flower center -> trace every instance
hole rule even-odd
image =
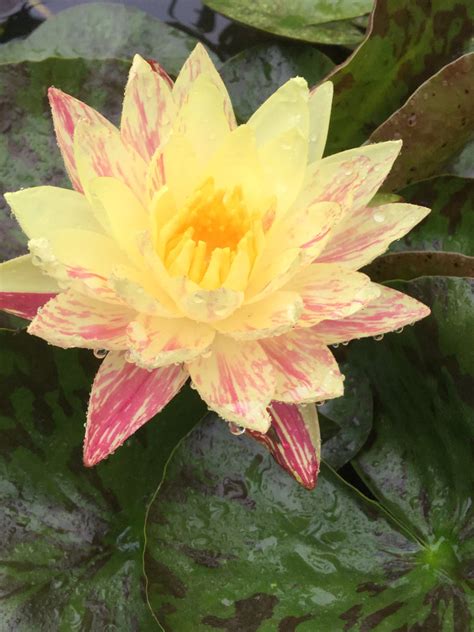
[[[234,289],[243,289],[263,238],[262,219],[249,212],[241,188],[237,186],[231,191],[217,190],[213,179],[209,178],[198,188],[185,206],[157,230],[156,249],[172,276],[186,276],[205,289],[214,289],[224,286]]]

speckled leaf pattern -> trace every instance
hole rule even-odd
[[[204,4],[236,21],[244,23],[265,31],[294,39],[315,43],[327,43],[345,45],[352,45],[358,43],[362,38],[362,32],[358,25],[356,20],[350,20],[371,12],[373,5],[373,0],[317,0],[275,0],[271,1],[265,0],[204,0]]]
[[[418,86],[446,65],[457,58],[467,46],[472,36],[472,21],[474,17],[474,4],[463,0],[377,0],[370,28],[365,40],[348,60],[334,71],[331,78],[335,86],[334,107],[328,141],[328,154],[362,144],[374,130],[397,109],[401,107]]]
[[[229,91],[236,115],[241,122],[246,121],[268,97],[289,79],[296,76],[303,76],[311,87],[322,80],[334,66],[333,62],[323,53],[313,47],[302,44],[281,42],[283,43],[260,44],[246,50],[225,62],[220,71]]]
[[[357,467],[378,501],[368,501],[324,466],[316,491],[305,492],[279,470],[262,450],[244,437],[236,439],[218,422],[210,421],[194,431],[179,446],[168,465],[167,474],[151,506],[146,527],[145,569],[148,583],[148,595],[153,611],[167,632],[207,631],[212,629],[269,632],[275,630],[354,632],[387,632],[415,630],[470,632],[474,605],[469,585],[469,570],[472,559],[472,509],[473,473],[467,437],[472,435],[474,420],[474,350],[465,341],[474,324],[473,280],[428,278],[411,283],[399,283],[396,287],[431,305],[434,314],[401,334],[386,335],[384,344],[373,341],[351,342],[348,348],[348,361],[368,375],[375,392],[374,429],[365,448],[356,459]],[[214,459],[204,459],[212,450]]]
[[[420,86],[402,107],[398,110],[371,135],[370,140],[376,142],[398,139],[403,139],[403,149],[384,185],[384,190],[397,190],[407,185],[439,173],[446,173],[446,165],[466,144],[474,135],[474,53],[470,53],[449,64]]]
[[[118,452],[97,468],[85,468],[82,463],[82,443],[88,393],[98,363],[89,352],[56,350],[32,336],[2,332],[0,336],[1,407],[0,412],[1,503],[0,520],[0,553],[1,631],[6,632],[50,632],[80,630],[122,630],[132,632],[155,630],[156,626],[144,601],[141,556],[144,515],[147,501],[158,481],[169,453],[177,441],[199,418],[203,408],[194,392],[187,389]]]
[[[129,62],[136,53],[159,60],[161,65],[171,74],[177,74],[188,55],[197,43],[196,39],[164,23],[143,11],[118,4],[98,2],[69,8],[47,20],[25,39],[17,39],[2,45],[0,49],[0,63],[31,61],[43,61],[51,57],[68,58],[103,59],[118,58]]]
[[[425,220],[413,229],[402,239],[392,244],[391,251],[410,250],[437,250],[454,252],[470,255],[474,254],[474,180],[452,176],[442,176],[411,185],[400,192],[405,201],[431,208],[431,212]]]
[[[3,197],[4,191],[14,191],[21,188],[46,184],[71,188],[59,150],[56,144],[50,110],[46,94],[48,86],[53,85],[85,101],[117,122],[119,116],[129,64],[119,61],[103,61],[50,59],[41,62],[0,65],[1,123],[3,127],[0,139],[0,260],[9,259],[26,251],[26,237],[10,214],[10,210]]]

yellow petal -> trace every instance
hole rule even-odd
[[[311,163],[322,158],[327,138],[329,125],[333,95],[333,85],[331,81],[327,81],[310,91],[309,99],[309,141],[308,162]]]
[[[165,146],[163,155],[165,179],[166,183],[175,201],[177,208],[183,206],[186,200],[197,187],[203,176],[203,167],[193,149],[190,141],[181,134],[173,132],[167,145]]]

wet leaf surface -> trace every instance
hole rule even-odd
[[[97,2],[89,4],[82,4],[65,10],[43,22],[33,33],[23,40],[15,40],[2,45],[0,49],[0,63],[7,63],[29,61],[43,61],[51,57],[67,58],[102,59],[119,58],[129,63],[135,53],[156,59],[170,74],[177,74],[184,61],[197,43],[197,39],[164,23],[143,11],[119,4]]]
[[[233,437],[222,422],[210,420],[192,432],[178,447],[168,466],[166,476],[152,504],[147,518],[145,562],[150,604],[165,630],[182,632],[218,629],[228,631],[327,630],[355,632],[417,630],[470,632],[472,619],[472,592],[469,588],[469,570],[472,559],[472,505],[473,477],[467,437],[472,436],[474,421],[474,350],[464,343],[474,324],[473,281],[461,279],[429,278],[396,286],[433,306],[433,315],[402,334],[387,335],[384,342],[360,341],[349,343],[349,362],[367,373],[375,390],[374,427],[370,442],[355,460],[357,467],[379,502],[368,501],[325,466],[316,491],[306,492],[280,470],[258,445],[244,438]]]
[[[351,19],[361,16],[370,12],[373,6],[373,0],[335,0],[331,2],[315,2],[311,0],[275,0],[271,3],[266,0],[204,0],[204,4],[217,11],[237,21],[268,32],[299,40],[316,43],[324,43],[346,45],[357,44],[362,38],[362,32]]]
[[[296,76],[304,76],[310,87],[322,80],[334,66],[333,62],[323,53],[308,45],[292,43],[280,43],[278,44],[261,44],[253,47],[237,55],[224,63],[221,69],[221,73],[230,93],[236,114],[240,121],[246,121],[255,110],[275,91],[289,79]]]
[[[472,21],[474,17],[474,4],[462,0],[378,0],[367,37],[351,57],[335,70],[331,78],[335,87],[334,107],[328,142],[328,153],[333,153],[362,144],[379,125],[397,109],[401,107],[415,89],[441,68],[455,59],[467,48],[472,35]]]
[[[474,277],[474,257],[467,256],[453,252],[425,251],[413,251],[411,252],[395,252],[378,257],[374,262],[364,268],[363,271],[370,276],[373,281],[382,282],[397,279],[410,280],[422,276]]]
[[[474,52],[460,58],[444,67],[435,75],[421,85],[402,107],[398,110],[371,135],[370,140],[374,142],[397,139],[403,139],[403,148],[383,186],[384,190],[397,190],[407,185],[446,171],[446,166],[451,158],[462,150],[468,141],[474,137]],[[474,168],[474,158],[470,167]]]
[[[0,370],[1,374],[0,443],[1,472],[0,485],[0,530],[2,534],[0,549],[1,628],[3,632],[74,630],[153,630],[156,626],[144,601],[141,563],[143,526],[146,504],[162,473],[164,464],[175,444],[202,414],[202,405],[193,391],[186,389],[158,416],[146,425],[114,455],[96,468],[89,469],[82,466],[82,443],[88,394],[98,364],[91,352],[55,349],[29,335],[0,332]]]

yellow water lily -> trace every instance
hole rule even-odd
[[[85,465],[93,465],[111,453],[171,400],[188,378],[211,409],[268,445],[277,459],[305,485],[312,487],[319,466],[317,420],[313,402],[343,395],[343,377],[327,344],[384,333],[424,317],[430,311],[416,300],[375,283],[358,271],[425,217],[429,209],[402,203],[369,206],[401,149],[398,141],[369,145],[323,158],[332,102],[332,85],[329,81],[310,91],[304,78],[292,78],[266,100],[245,125],[237,125],[228,92],[203,46],[197,45],[174,83],[159,66],[135,56],[126,88],[119,129],[82,102],[52,87],[49,93],[57,139],[74,191],[45,185],[5,195],[29,242],[29,254],[1,264],[0,308],[32,319],[27,331],[61,347],[85,347],[105,356],[92,387],[84,450]]]

